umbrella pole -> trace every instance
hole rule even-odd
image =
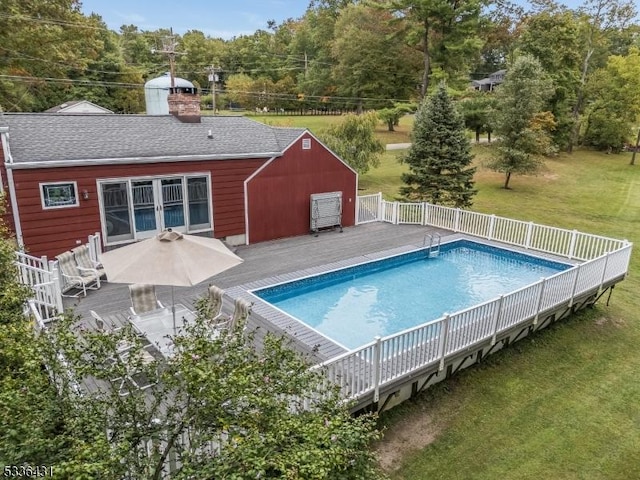
[[[177,334],[176,329],[176,315],[175,310],[174,291],[174,286],[171,286],[172,300],[172,312],[173,326],[173,330],[174,336]]]

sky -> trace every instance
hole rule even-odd
[[[198,30],[211,37],[216,38],[230,39],[236,36],[253,34],[258,29],[266,30],[268,20],[274,19],[277,25],[289,18],[297,19],[303,16],[309,4],[309,0],[82,0],[82,11],[87,15],[93,12],[100,15],[110,29],[117,31],[123,25],[134,24],[141,30],[152,31],[161,28],[173,28],[174,32],[181,35],[190,30]],[[586,0],[559,0],[559,3],[575,8],[583,4]],[[528,0],[514,0],[522,5],[526,5]]]
[[[211,37],[229,39],[235,36],[250,35],[259,29],[266,30],[268,20],[274,19],[277,25],[288,18],[301,18],[309,5],[309,0],[100,0],[82,0],[82,10],[85,15],[92,13],[99,14],[110,29],[119,31],[120,26],[132,24],[143,30],[151,31],[161,28],[173,28],[174,33],[183,34],[189,30],[198,30]]]

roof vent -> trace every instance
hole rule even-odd
[[[207,137],[210,139],[214,139],[213,138],[212,130],[210,129],[209,128],[208,133]]]

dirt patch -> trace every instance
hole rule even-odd
[[[618,328],[625,327],[626,323],[624,319],[618,318],[609,318],[608,316],[604,315],[595,320],[595,324],[599,326],[602,326],[610,324]]]
[[[375,453],[381,467],[386,471],[391,471],[396,470],[400,467],[403,457],[408,453],[422,449],[428,445],[436,439],[441,430],[436,424],[428,411],[416,411],[404,418],[385,430],[383,438],[379,441],[375,447]]]

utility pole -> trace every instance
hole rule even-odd
[[[217,76],[216,71],[216,67],[212,65],[211,65],[209,69],[209,81],[211,85],[212,103],[213,111],[213,115],[216,115],[216,104],[215,85],[218,79]]]
[[[162,42],[162,50],[159,52],[168,55],[170,64],[170,79],[171,93],[175,93],[175,61],[176,51],[175,51],[177,44],[176,38],[173,34],[172,27],[170,30],[170,35],[163,37]]]
[[[304,53],[304,76],[305,80],[307,78],[308,68],[308,59],[306,51]]]

